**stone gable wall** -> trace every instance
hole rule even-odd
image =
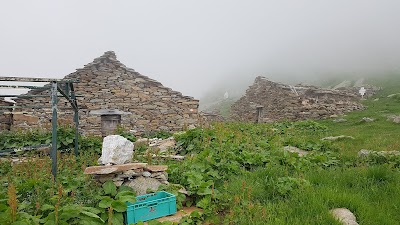
[[[80,79],[79,83],[75,84],[75,90],[77,95],[82,95],[82,97],[78,97],[80,127],[83,133],[100,134],[101,128],[101,121],[100,116],[90,114],[91,111],[101,109],[117,109],[131,114],[122,116],[121,124],[126,128],[136,130],[137,132],[154,131],[178,131],[190,126],[196,126],[198,122],[198,111],[199,101],[191,97],[185,96],[178,92],[164,86],[160,83],[143,75],[127,67],[117,60],[114,52],[107,52],[103,55],[75,72],[68,75],[63,79]],[[29,110],[30,114],[24,116],[29,118],[33,123],[29,122],[27,118],[15,119],[14,123],[16,127],[29,127],[38,126],[50,127],[51,109]],[[60,113],[59,120],[62,123],[72,123],[73,113],[73,109],[62,109],[70,105],[63,98],[59,98],[58,108]],[[45,105],[50,106],[50,97],[46,98],[24,99],[20,98],[16,100],[17,105]],[[27,94],[48,94],[50,91],[38,91],[32,90]]]
[[[260,117],[261,122],[267,122],[287,120],[293,121],[311,119],[322,119],[334,115],[341,114],[355,110],[360,110],[364,108],[358,101],[360,97],[354,94],[352,91],[323,89],[312,86],[298,86],[294,87],[270,81],[263,77],[257,77],[253,85],[248,88],[245,95],[232,105],[231,110],[232,114],[231,116],[233,120],[252,122],[257,122],[259,115],[257,107],[262,108],[262,113]]]
[[[12,111],[12,109],[1,109],[0,112],[0,131],[9,130],[12,123],[12,114],[9,114],[7,113]],[[0,106],[13,106],[13,103],[4,100],[0,100]]]

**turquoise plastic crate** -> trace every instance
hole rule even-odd
[[[133,205],[132,203],[127,203],[127,210],[124,215],[126,224],[132,224],[136,223],[140,221],[146,221],[154,219],[165,216],[174,214],[177,212],[176,203],[176,196],[170,193],[163,191],[158,192],[139,196],[136,197],[136,201]]]

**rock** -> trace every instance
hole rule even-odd
[[[147,145],[149,141],[149,139],[147,138],[140,138],[139,140],[138,138],[134,144],[135,146],[140,145]]]
[[[375,121],[375,119],[367,117],[363,117],[365,118],[362,118],[360,122],[368,122],[366,123],[371,122]]]
[[[141,195],[146,194],[148,189],[153,190],[151,191],[156,191],[161,184],[157,179],[146,177],[139,177],[135,179],[132,179],[134,180],[124,182],[124,185],[133,188],[133,189],[136,193],[136,195]]]
[[[105,137],[103,141],[102,154],[100,160],[102,164],[116,164],[118,165],[126,163],[131,161],[132,160],[134,144],[132,142],[125,138],[121,136],[117,135],[112,135]]]
[[[165,152],[171,149],[175,148],[176,144],[175,138],[171,137],[170,138],[160,141],[158,145],[157,146],[160,150],[161,154],[163,152]]]
[[[387,120],[392,122],[395,123],[400,123],[400,116],[394,115],[390,115],[392,116],[388,116],[387,119]]]
[[[374,154],[384,156],[384,157],[389,156],[400,156],[400,151],[375,151],[363,149],[358,152],[358,157],[362,158],[367,157],[371,154]]]
[[[301,157],[305,155],[309,154],[309,152],[304,150],[302,150],[296,147],[290,146],[285,146],[284,149],[285,151],[293,153],[299,153],[297,154]]]
[[[333,122],[338,123],[347,122],[347,119],[342,118],[338,118],[338,119],[333,120]]]
[[[322,140],[333,141],[345,139],[355,139],[354,137],[350,136],[341,135],[339,136],[331,136],[320,139]]]
[[[95,166],[87,167],[84,172],[84,174],[108,174],[113,173],[126,171],[131,170],[136,170],[144,168],[147,164],[148,163],[129,163],[127,164],[120,165],[104,166]]]
[[[145,170],[147,170],[151,172],[160,172],[165,171],[169,168],[168,167],[167,165],[149,165],[145,167]]]
[[[390,98],[395,97],[395,96],[400,95],[400,93],[394,93],[396,94],[391,94],[386,97]]]
[[[160,181],[167,181],[168,179],[168,175],[166,173],[160,172],[162,173],[155,173],[151,174],[151,177],[156,179]]]
[[[142,176],[146,177],[150,177],[151,175],[151,173],[147,171],[146,171],[142,173]]]
[[[345,208],[335,208],[337,209],[330,210],[330,212],[334,218],[341,222],[344,225],[358,225],[357,221],[356,223],[356,218],[353,213],[349,210]]]
[[[124,181],[113,181],[114,184],[118,187],[122,185]]]

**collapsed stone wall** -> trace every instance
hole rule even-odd
[[[1,109],[0,114],[0,131],[9,130],[12,123],[12,115],[11,113],[12,109]],[[0,99],[0,106],[13,106],[13,103],[3,100]]]
[[[137,130],[137,132],[156,131],[168,131],[170,132],[179,131],[186,127],[195,126],[198,121],[198,111],[199,101],[191,97],[185,96],[178,92],[164,86],[160,83],[129,68],[117,60],[114,52],[110,51],[73,73],[68,75],[63,79],[78,79],[80,82],[74,85],[76,94],[82,96],[77,98],[79,109],[79,118],[81,131],[86,134],[100,134],[101,130],[101,120],[100,116],[90,114],[91,111],[101,109],[117,109],[131,114],[122,116],[121,125],[129,129]],[[14,118],[14,123],[15,127],[21,127],[25,128],[38,126],[45,127],[50,127],[51,115],[51,108],[46,109],[34,109],[28,110],[29,114],[23,115],[23,118]],[[69,103],[63,98],[59,98],[58,108],[60,109],[59,121],[62,123],[72,123],[73,119],[73,110],[69,108]],[[27,105],[50,106],[50,97],[43,97],[41,98],[20,98],[16,99],[17,105]],[[31,90],[28,94],[33,94],[48,95],[49,91]]]
[[[293,86],[272,82],[263,77],[257,77],[253,85],[248,88],[245,95],[232,105],[231,110],[232,114],[231,116],[233,120],[252,122],[267,122],[287,120],[292,121],[310,119],[321,119],[351,111],[365,109],[358,101],[361,98],[352,91],[324,89],[311,86]]]

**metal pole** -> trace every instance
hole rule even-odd
[[[70,86],[69,88],[72,100],[72,101],[76,107],[72,107],[74,108],[74,113],[75,131],[75,143],[74,150],[75,156],[78,156],[78,147],[79,135],[78,131],[79,125],[79,121],[78,108],[75,93],[73,85],[73,83],[68,83],[65,85]]]
[[[52,113],[52,146],[50,154],[50,156],[52,160],[52,174],[55,182],[56,182],[57,172],[57,82],[52,80],[51,85],[51,93]]]

